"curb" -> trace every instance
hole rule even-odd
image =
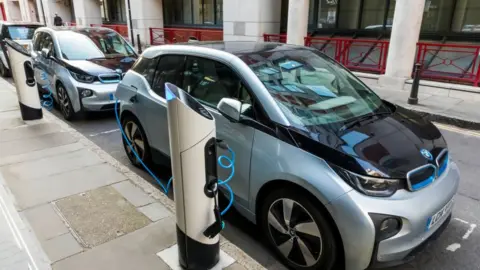
[[[444,114],[440,113],[427,112],[427,111],[419,109],[413,106],[402,106],[402,107],[423,117],[427,119],[432,122],[435,122],[453,126],[464,129],[475,130],[480,130],[480,123],[472,120],[462,119]],[[397,105],[400,106],[402,105]]]

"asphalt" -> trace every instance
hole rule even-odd
[[[417,269],[427,270],[480,269],[480,230],[477,226],[480,222],[480,182],[477,178],[477,170],[480,166],[480,159],[476,156],[480,151],[480,133],[442,124],[438,124],[448,143],[452,159],[457,162],[461,171],[462,179],[454,208],[452,220],[442,235],[432,243],[410,263],[390,269],[398,270]],[[153,179],[143,171],[131,166],[125,154],[121,141],[121,135],[116,124],[113,113],[89,114],[85,119],[67,123],[72,127],[84,135],[113,157],[133,170],[140,175],[147,181],[154,183]],[[233,210],[227,217],[227,227],[224,236],[268,269],[285,269],[262,242],[263,237],[255,226],[243,218]],[[170,175],[169,168],[157,168],[156,172],[161,178],[168,179]],[[53,113],[62,119],[60,112],[54,110]]]

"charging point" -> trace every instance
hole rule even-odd
[[[212,269],[219,261],[219,235],[222,226],[217,199],[218,187],[217,182],[216,137],[215,119],[202,105],[187,93],[173,84],[165,84],[168,113],[168,121],[175,202],[176,206],[177,238],[180,265],[185,269]]]
[[[6,39],[7,50],[10,67],[16,87],[22,119],[26,121],[31,120],[37,120],[42,118],[43,116],[40,99],[34,76],[34,71],[30,53],[22,46],[16,42]]]

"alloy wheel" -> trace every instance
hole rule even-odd
[[[318,226],[310,213],[301,205],[295,201],[290,199],[283,198],[275,201],[271,204],[268,213],[268,228],[274,243],[285,258],[295,265],[302,267],[309,267],[314,265],[318,262],[322,255],[323,247],[322,237]]]
[[[58,89],[58,96],[60,108],[62,112],[62,114],[66,117],[64,118],[69,118],[71,113],[71,110],[70,105],[71,107],[70,101],[68,95],[63,87],[64,86],[59,86]]]
[[[132,121],[128,121],[124,126],[124,132],[133,148],[143,162],[145,155],[145,139],[144,141],[143,135],[141,131],[135,122]],[[127,145],[127,147],[126,145],[127,153],[132,161],[134,160],[138,162],[136,157],[131,148]]]

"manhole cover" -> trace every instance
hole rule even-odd
[[[141,228],[149,224],[150,220],[140,212],[113,188],[109,186],[64,198],[55,203],[72,228],[88,247],[96,246]]]

